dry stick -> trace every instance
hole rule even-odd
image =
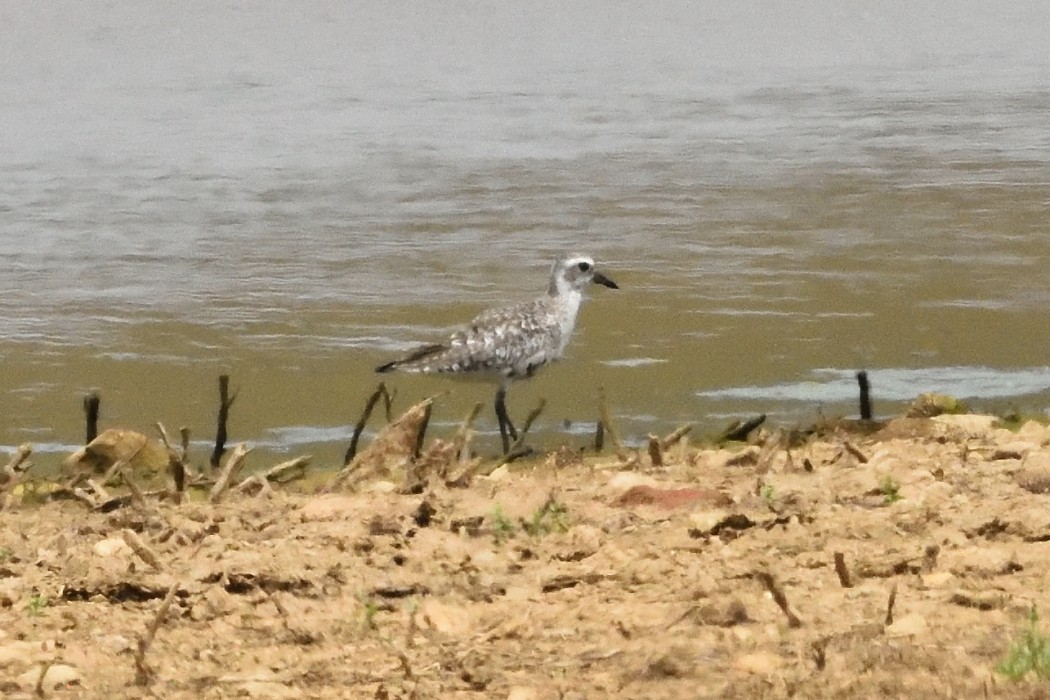
[[[601,384],[598,388],[599,398],[599,407],[601,422],[604,427],[604,432],[607,433],[617,455],[622,460],[627,460],[629,456],[612,422],[604,387]]]
[[[858,448],[849,441],[848,440],[843,443],[844,448],[854,457],[861,463],[864,464],[868,462],[867,456]]]
[[[132,498],[132,502],[139,506],[144,510],[149,510],[150,507],[144,494],[127,472],[123,466],[118,471],[122,480],[128,488]]]
[[[189,464],[190,429],[186,426],[181,426],[179,430],[181,446],[180,451],[180,459],[183,465]]]
[[[312,455],[305,455],[278,464],[269,469],[262,475],[265,480],[280,483],[286,483],[303,477],[307,467],[312,459]]]
[[[98,436],[98,423],[100,403],[100,397],[98,393],[93,391],[86,395],[83,400],[83,404],[86,420],[86,427],[85,444],[88,444]]]
[[[390,422],[390,413],[391,399],[384,382],[380,382],[376,389],[369,398],[366,404],[362,414],[355,427],[350,444],[344,456],[344,467],[349,465],[356,455],[360,437],[372,412],[376,404],[381,397],[384,398],[387,417],[387,421]]]
[[[95,495],[103,502],[111,500],[113,497],[102,484],[91,478],[87,478],[86,482],[91,488]]]
[[[665,451],[685,437],[693,428],[693,424],[684,424],[669,434],[660,439],[660,448]]]
[[[239,469],[245,457],[252,450],[243,443],[239,443],[234,449],[227,459],[225,464],[219,476],[209,494],[209,500],[212,504],[217,503],[225,492],[230,486],[232,480]]]
[[[167,592],[154,618],[148,627],[145,634],[139,639],[134,651],[135,675],[135,684],[142,686],[148,685],[154,673],[146,662],[145,658],[160,626],[163,622],[168,610],[172,603],[178,588],[178,583],[173,583]]]
[[[160,434],[162,442],[166,450],[168,457],[168,469],[173,479],[175,485],[177,497],[180,503],[185,489],[186,476],[185,463],[178,453],[173,448],[168,434],[165,427],[162,422],[156,422],[156,426]]]
[[[478,401],[464,419],[457,431],[453,441],[459,441],[461,445],[460,453],[457,458],[461,464],[470,460],[470,451],[469,449],[471,431],[474,423],[481,411],[483,404]]]
[[[766,414],[761,414],[742,423],[736,422],[725,429],[719,438],[718,442],[729,441],[737,441],[741,442],[746,441],[749,434],[766,421]]]
[[[226,449],[225,444],[228,436],[227,425],[229,410],[236,398],[236,392],[230,397],[229,392],[229,376],[224,374],[219,376],[220,404],[217,425],[216,440],[210,463],[213,468],[217,468]]]
[[[846,566],[844,554],[840,552],[834,552],[834,566],[840,582],[843,588],[852,588],[853,586],[847,566]]]
[[[539,403],[527,416],[519,432],[518,438],[511,446],[508,456],[512,456],[514,458],[506,461],[511,461],[527,453],[522,451],[525,438],[535,421],[545,408],[546,400],[541,398]]]
[[[596,424],[594,446],[595,452],[600,453],[604,447],[604,439],[605,429],[603,420],[599,419]]]
[[[755,576],[763,583],[788,620],[789,627],[794,628],[798,628],[802,626],[802,622],[789,606],[786,596],[771,573],[767,572],[756,572]]]
[[[33,449],[31,445],[27,443],[21,445],[8,463],[0,473],[0,492],[7,491],[13,489],[21,479],[23,475],[33,464],[27,460]]]
[[[418,459],[421,455],[426,433],[432,413],[433,403],[428,401],[424,408],[424,412],[416,437],[416,441],[413,450],[413,460]]]
[[[894,582],[889,595],[887,606],[887,611],[885,621],[886,626],[893,624],[893,614],[897,592],[897,583]]]
[[[870,395],[870,387],[867,372],[862,370],[856,373],[856,377],[859,387],[859,398],[860,418],[863,420],[872,420],[872,411]]]
[[[152,549],[131,529],[123,529],[121,533],[123,539],[131,548],[145,563],[158,572],[164,572],[164,567],[156,552]]]
[[[652,466],[656,467],[663,466],[663,456],[660,441],[657,436],[650,434],[648,437],[648,452],[651,460]]]

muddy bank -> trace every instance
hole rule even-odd
[[[583,457],[570,449],[451,488],[435,478],[414,493],[399,493],[400,483],[371,477],[335,494],[301,495],[276,488],[209,503],[130,502],[105,514],[74,500],[7,507],[0,537],[0,692],[6,697],[227,697],[406,698],[410,697],[579,698],[984,696],[1037,697],[1041,690],[1031,678],[1016,684],[995,671],[1033,610],[1050,610],[1050,508],[1050,429],[1034,422],[1008,432],[988,416],[897,419],[871,435],[835,431],[795,444],[773,431],[727,449],[669,446],[655,467],[648,453]]]

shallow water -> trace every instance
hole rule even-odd
[[[954,392],[985,410],[1044,411],[1050,402],[1046,348],[1050,294],[1044,227],[1050,195],[1050,51],[1044,37],[1050,10],[1044,3],[884,4],[862,15],[829,1],[750,9],[705,1],[633,8],[596,3],[469,6],[452,3],[316,3],[285,8],[232,2],[166,4],[117,0],[99,8],[1,4],[0,173],[0,446],[32,441],[45,453],[69,449],[82,439],[81,395],[101,391],[103,425],[188,425],[201,442],[213,434],[217,375],[228,371],[239,391],[230,436],[275,452],[313,451],[324,462],[338,461],[382,360],[438,338],[485,306],[526,298],[544,289],[551,257],[574,248],[592,253],[622,290],[593,289],[566,360],[511,390],[509,404],[517,416],[546,396],[537,442],[584,441],[597,415],[597,385],[605,386],[624,433],[635,439],[691,421],[713,430],[733,416],[762,411],[785,423],[856,411],[852,372],[868,368],[878,413],[891,413],[919,390]],[[491,388],[395,375],[399,405],[449,389],[435,416],[439,426],[457,422],[475,401],[491,401]]]

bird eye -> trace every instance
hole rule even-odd
[[[587,262],[580,262],[577,266],[581,272],[586,272],[591,269],[591,264]]]

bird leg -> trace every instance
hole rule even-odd
[[[495,411],[498,421],[504,455],[508,453],[510,449],[510,440],[517,440],[518,434],[507,412],[505,404],[506,388],[501,385],[497,391],[495,399]]]

